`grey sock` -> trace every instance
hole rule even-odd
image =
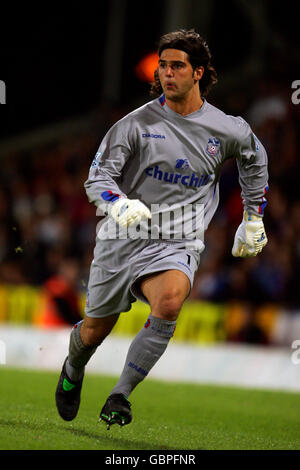
[[[96,350],[98,346],[85,346],[81,340],[80,331],[82,325],[82,321],[74,326],[71,332],[69,346],[69,350],[68,359],[66,363],[66,372],[70,379],[74,381],[80,380],[84,373],[85,366],[89,360]]]
[[[168,321],[155,317],[150,314],[146,323],[134,339],[130,346],[126,359],[124,368],[117,384],[113,389],[111,393],[123,393],[127,398],[139,382],[141,382],[163,354],[170,340],[174,333],[176,321]]]

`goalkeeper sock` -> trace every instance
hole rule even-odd
[[[146,376],[162,355],[167,347],[170,339],[173,336],[176,324],[176,321],[168,321],[155,317],[150,314],[143,328],[134,339],[130,346],[126,359],[124,368],[117,384],[113,389],[111,394],[120,393],[128,397],[133,390]]]
[[[69,346],[69,352],[68,359],[66,362],[66,372],[69,378],[75,382],[81,379],[84,373],[85,367],[91,357],[97,349],[98,345],[94,346],[87,346],[83,344],[80,334],[80,330],[82,325],[82,320],[73,327],[71,332]]]

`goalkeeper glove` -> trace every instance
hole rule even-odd
[[[133,200],[125,198],[121,198],[112,204],[110,209],[109,214],[120,226],[124,228],[140,223],[141,220],[151,218],[151,212],[141,201],[137,199]]]
[[[232,250],[232,255],[235,257],[251,257],[255,256],[262,251],[263,247],[267,244],[267,238],[263,222],[262,217],[257,216],[244,211],[243,216],[243,221],[239,226],[237,230],[235,235],[234,242]]]

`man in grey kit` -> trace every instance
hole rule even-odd
[[[132,418],[128,397],[137,384],[143,380],[164,352],[175,329],[176,321],[184,301],[188,297],[204,246],[203,240],[191,237],[197,211],[185,212],[189,229],[178,238],[176,234],[176,220],[169,224],[166,237],[164,224],[158,225],[155,237],[148,224],[156,217],[186,206],[193,208],[201,204],[204,209],[203,220],[205,230],[217,208],[219,200],[219,178],[223,163],[229,158],[236,158],[244,210],[243,219],[237,230],[232,250],[233,256],[256,256],[267,242],[262,217],[266,203],[267,181],[267,155],[262,145],[242,118],[229,116],[208,103],[205,98],[210,88],[216,81],[216,74],[210,62],[210,51],[200,35],[193,31],[180,30],[163,36],[158,44],[159,64],[153,86],[159,97],[124,117],[111,128],[103,140],[92,164],[85,186],[88,198],[107,216],[99,223],[93,261],[91,265],[85,318],[73,328],[70,337],[69,353],[64,363],[56,392],[56,403],[60,416],[66,420],[74,419],[78,411],[85,366],[97,348],[111,331],[121,312],[127,312],[137,298],[149,303],[151,312],[147,321],[130,346],[120,378],[103,407],[99,417],[108,424],[128,424]],[[137,226],[149,236],[128,237],[128,229]],[[115,222],[118,229],[117,235],[111,222]]]

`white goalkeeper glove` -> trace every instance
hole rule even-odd
[[[142,219],[147,219],[151,218],[151,212],[141,201],[137,199],[133,200],[126,198],[121,198],[114,202],[111,207],[109,214],[121,227],[125,228],[140,223]]]
[[[232,255],[235,257],[251,257],[255,256],[262,251],[263,247],[267,244],[267,238],[263,222],[262,217],[257,216],[244,211],[243,216],[243,221],[239,226],[237,230],[235,235],[234,242],[232,250]]]

